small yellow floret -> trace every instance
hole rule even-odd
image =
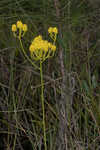
[[[48,48],[51,48],[52,44],[53,43],[48,42]]]
[[[52,45],[51,48],[52,51],[55,51],[56,50],[56,46],[54,45]]]
[[[35,37],[32,43],[35,42],[41,41],[42,40],[42,36],[40,35],[36,37]]]
[[[15,24],[13,24],[12,27],[12,32],[18,31],[17,30],[17,28]]]
[[[23,25],[21,21],[17,21],[17,28],[22,29],[23,27]]]
[[[25,24],[23,24],[23,31],[26,32],[27,30],[27,25]]]
[[[51,27],[49,27],[48,32],[51,33],[53,32],[53,28]]]
[[[43,49],[46,53],[48,50],[48,42],[49,41],[45,40],[43,42]]]
[[[48,32],[50,33],[48,34],[53,33],[58,34],[58,29],[56,27],[52,28],[54,27],[49,27]]]
[[[31,44],[29,48],[29,49],[32,53],[34,50],[34,45]]]
[[[58,30],[55,26],[53,29],[54,34],[55,33],[58,34]]]

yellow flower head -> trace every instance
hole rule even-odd
[[[17,28],[15,24],[13,24],[12,27],[12,32],[18,31],[17,30]]]
[[[40,35],[36,37],[35,37],[33,41],[34,42],[38,42],[42,40],[42,36]]]
[[[55,34],[58,34],[58,29],[55,27],[54,26],[53,31]]]
[[[48,58],[53,56],[56,49],[56,46],[46,40],[43,40],[41,35],[40,35],[36,37],[35,37],[31,44],[29,48],[31,55],[31,57],[35,60],[39,60],[43,61],[47,59]]]
[[[54,27],[49,27],[48,32],[49,33],[51,38],[53,39],[54,43],[55,43],[58,32],[58,29],[56,27],[52,28]]]
[[[49,47],[48,46],[48,41],[46,40],[44,40],[43,45],[43,49],[46,53],[47,52]]]
[[[31,44],[29,48],[30,52],[33,52],[34,50],[34,45]]]
[[[56,27],[52,28],[54,27],[49,27],[48,32],[49,34],[53,33],[58,34],[58,29]]]
[[[53,28],[51,27],[49,27],[48,32],[49,34],[53,32]]]
[[[17,23],[12,25],[12,31],[15,37],[19,38],[19,39],[24,36],[25,32],[28,30],[27,25],[22,23],[21,21],[17,21]],[[18,31],[17,33],[15,32]]]
[[[48,42],[48,48],[50,49],[52,47],[52,43]]]
[[[22,29],[23,27],[23,23],[21,21],[17,21],[17,28]]]
[[[51,48],[52,51],[56,51],[56,46],[54,45],[52,45]]]
[[[23,24],[23,28],[22,28],[25,33],[28,29],[26,24]]]

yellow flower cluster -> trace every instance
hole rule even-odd
[[[34,38],[29,48],[29,49],[31,56],[34,60],[40,60],[42,62],[48,58],[53,57],[56,50],[56,48],[55,43],[58,32],[58,29],[56,27],[52,28],[54,27],[49,27],[48,31],[50,35],[50,36],[53,40],[53,43],[46,41],[48,40],[43,40],[42,36],[40,35]],[[17,23],[12,25],[12,31],[15,37],[17,37],[20,41],[24,54],[26,55],[22,45],[21,38],[22,37],[23,37],[27,30],[28,30],[27,25],[22,23],[22,21],[17,21]]]
[[[48,31],[49,33],[53,33],[58,34],[58,29],[56,27],[52,28],[54,27],[49,27]]]
[[[22,23],[21,21],[17,21],[17,23],[12,25],[12,31],[14,34],[14,36],[19,38],[19,39],[24,36],[25,32],[29,29],[27,29],[27,25]],[[18,33],[17,34],[17,32],[18,32]]]
[[[58,29],[55,27],[49,27],[48,32],[49,33],[51,38],[53,39],[54,43],[55,43],[58,32]]]
[[[31,55],[31,57],[35,60],[39,60],[43,61],[47,59],[48,58],[53,56],[56,49],[56,46],[55,45],[51,43],[46,40],[43,40],[41,35],[40,35],[36,37],[35,37],[31,44],[29,48]]]

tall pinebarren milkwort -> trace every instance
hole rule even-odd
[[[54,56],[56,49],[56,44],[55,46],[56,38],[58,33],[58,29],[55,27],[49,27],[48,32],[53,42],[52,43],[47,41],[48,40],[43,40],[43,39],[42,35],[39,35],[33,39],[29,47],[30,54],[31,58],[27,55],[24,49],[21,38],[23,37],[28,29],[26,24],[24,24],[20,21],[17,21],[17,23],[12,25],[12,31],[14,36],[19,39],[22,51],[23,51],[23,53],[28,61],[30,61],[30,62],[34,67],[40,71],[41,83],[41,97],[42,111],[43,121],[42,119],[43,123],[43,131],[44,145],[44,149],[47,150],[47,146],[46,131],[45,114],[45,106],[44,93],[44,89],[43,72],[43,62],[47,59]],[[39,61],[40,66],[38,66],[32,61]]]

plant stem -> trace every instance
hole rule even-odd
[[[44,90],[43,77],[42,63],[41,59],[40,62],[40,69],[41,83],[41,100],[42,104],[43,118],[43,127],[44,141],[44,149],[47,150],[46,137],[46,133],[45,120],[45,113],[44,100]]]

